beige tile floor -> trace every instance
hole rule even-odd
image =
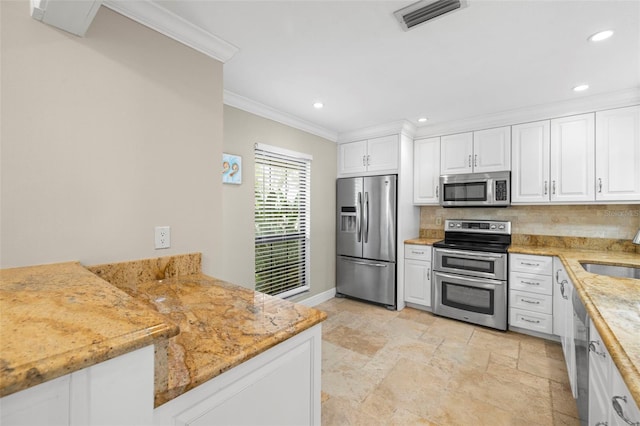
[[[380,307],[351,300],[335,298],[316,307],[328,313],[328,319],[323,323],[322,396],[322,425],[329,425],[513,425],[579,425],[575,401],[571,395],[560,344],[512,332],[501,332],[435,316],[430,313],[408,308],[396,313]]]

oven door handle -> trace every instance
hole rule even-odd
[[[497,260],[501,259],[506,255],[502,254],[495,254],[489,253],[489,254],[481,252],[473,252],[436,248],[435,251],[439,253],[444,253],[448,254],[459,255],[467,257],[478,257]]]
[[[435,276],[451,280],[455,285],[455,281],[459,281],[468,282],[470,287],[485,288],[493,288],[496,286],[501,286],[505,284],[505,281],[496,280],[492,279],[476,277],[470,277],[464,276],[445,273],[437,271],[433,271]]]

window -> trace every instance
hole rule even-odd
[[[310,215],[310,188],[311,156],[262,144],[255,145],[255,270],[256,290],[265,293],[282,297],[288,297],[309,289]]]

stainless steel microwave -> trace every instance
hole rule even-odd
[[[503,172],[481,173],[446,175],[440,176],[440,204],[444,207],[505,207],[509,205],[511,197],[510,184],[510,172],[507,171]]]

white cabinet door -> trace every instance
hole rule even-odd
[[[69,411],[70,401],[70,387],[71,375],[66,375],[7,396],[0,399],[0,425],[26,425],[41,426],[70,424],[70,415]]]
[[[507,127],[502,127],[473,132],[473,172],[483,172],[507,171],[511,170],[511,129],[508,125]]]
[[[367,140],[367,171],[370,172],[393,171],[397,171],[398,167],[399,149],[399,139],[397,135],[393,135],[384,137]]]
[[[549,173],[550,169],[550,120],[535,122],[512,126],[512,175],[511,179],[512,203],[545,203],[550,201]]]
[[[439,187],[440,165],[440,137],[415,140],[414,143],[414,204],[426,205],[429,204],[439,204]]]
[[[338,174],[361,173],[366,171],[367,141],[359,141],[344,144],[340,144],[338,148],[339,152],[338,157],[339,164],[338,165]]]
[[[431,307],[431,262],[419,261],[417,260],[405,259],[405,264],[404,268],[405,272],[405,301],[428,307]]]
[[[640,201],[640,106],[629,107],[599,112],[596,113],[596,146],[595,150],[596,158],[596,200],[609,201]]]
[[[568,306],[568,297],[567,293],[568,277],[564,268],[564,267],[559,258],[555,257],[553,259],[553,266],[554,274],[552,278],[553,280],[553,334],[562,337],[560,338],[566,337],[566,321]]]
[[[551,120],[551,202],[560,202],[595,201],[595,196],[595,136],[594,132],[595,118],[593,113],[579,115]]]
[[[441,175],[468,173],[472,172],[473,138],[473,133],[466,133],[444,136],[441,137]]]

